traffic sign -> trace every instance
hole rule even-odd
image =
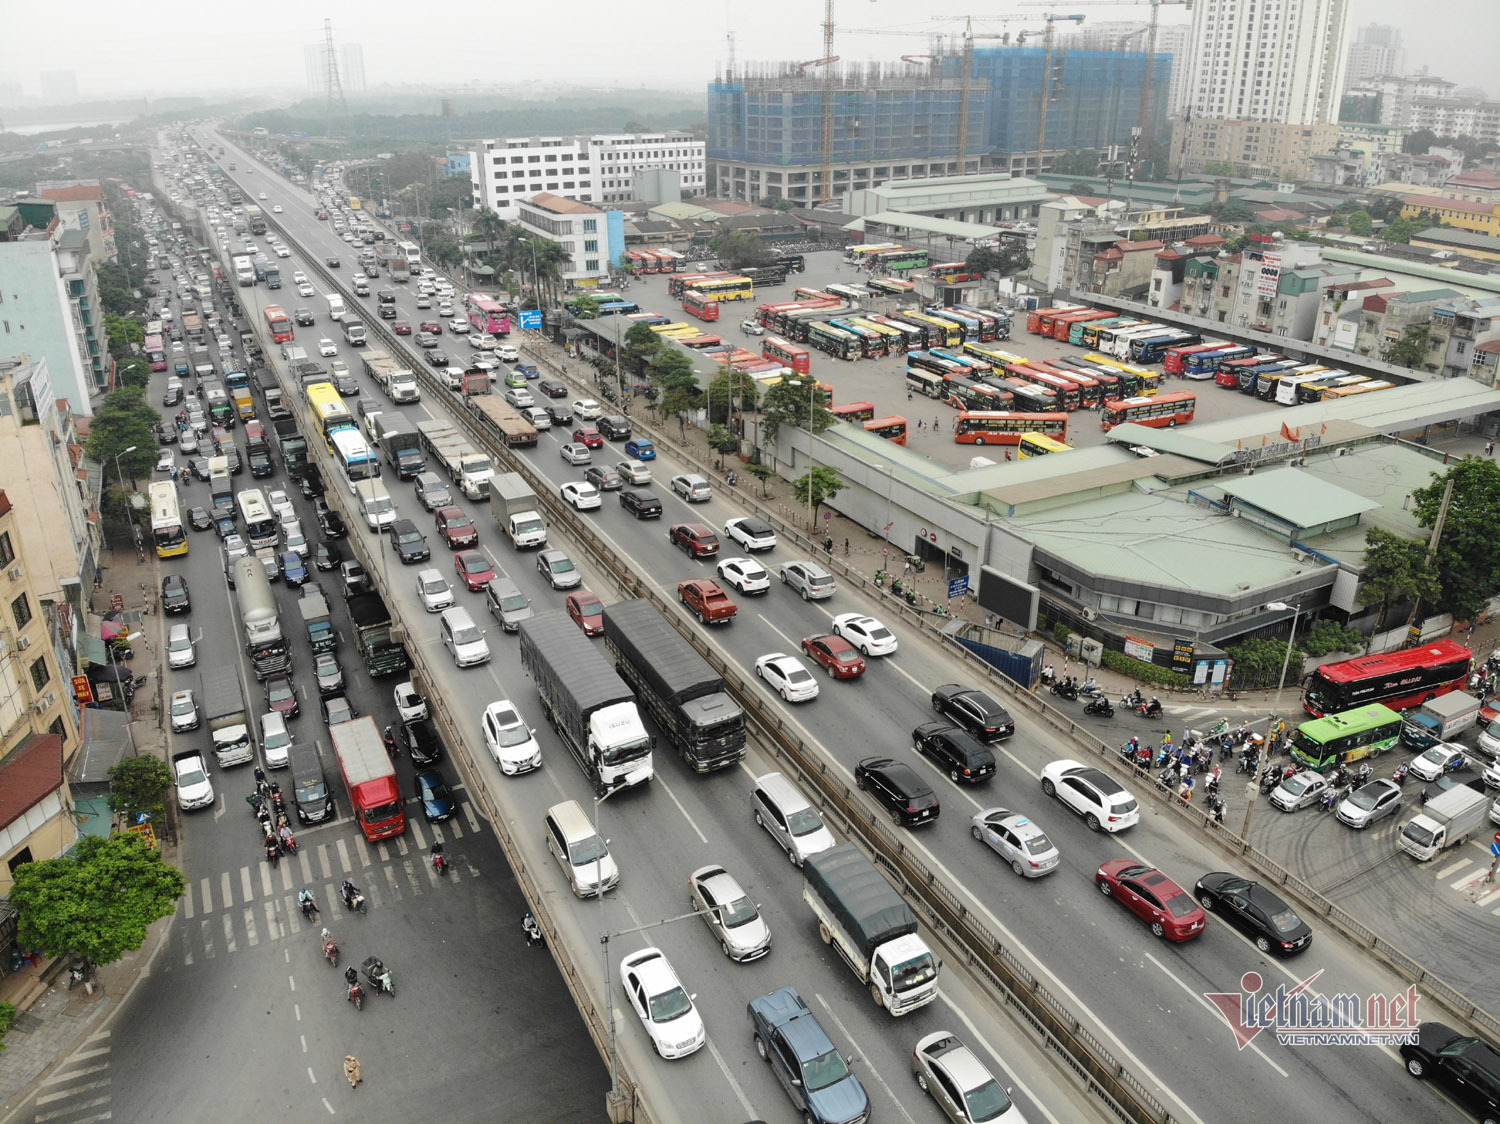
[[[950,580],[948,584],[948,595],[949,599],[961,596],[967,593],[969,585],[969,576],[966,574]]]
[[[1493,842],[1490,849],[1493,855],[1500,857],[1500,842]]]
[[[524,330],[540,330],[542,326],[542,315],[540,310],[520,310],[518,316],[519,326]]]

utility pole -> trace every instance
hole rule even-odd
[[[331,138],[333,131],[332,127],[336,112],[339,117],[347,117],[347,107],[339,73],[337,54],[332,31],[330,18],[324,20],[325,58],[325,78],[327,99],[325,133]]]
[[[1436,520],[1429,542],[1424,568],[1430,570],[1433,566],[1449,508],[1452,494],[1454,489],[1455,479],[1450,475],[1445,488]],[[1416,619],[1421,603],[1419,598],[1413,604],[1407,623],[1407,636],[1403,647],[1413,647],[1420,643],[1422,633]]]

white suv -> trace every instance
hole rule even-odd
[[[1066,758],[1049,763],[1043,768],[1041,785],[1044,791],[1084,818],[1090,830],[1115,833],[1136,825],[1140,816],[1138,802],[1119,782],[1101,770]]]
[[[539,768],[541,761],[541,751],[532,730],[528,728],[515,707],[509,700],[499,700],[488,705],[482,717],[482,729],[486,746],[504,775],[517,775]]]

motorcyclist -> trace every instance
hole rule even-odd
[[[295,849],[295,840],[292,832],[288,824],[283,821],[278,830],[278,834],[281,844],[286,850],[290,851]]]
[[[397,747],[393,732],[392,726],[388,725],[384,728],[382,736],[387,753],[392,756],[397,756]]]
[[[359,895],[360,891],[350,880],[346,879],[342,882],[340,891],[343,902],[347,908],[353,908],[355,900]]]
[[[274,866],[278,864],[280,853],[280,848],[274,835],[271,835],[266,838],[265,845],[266,859]]]
[[[434,866],[441,873],[445,873],[447,862],[444,846],[441,841],[434,841],[431,847],[430,852],[431,860]]]
[[[325,956],[337,950],[337,943],[329,929],[326,926],[322,928],[320,936],[322,941],[322,946]]]
[[[1041,680],[1044,685],[1051,686],[1055,679],[1055,671],[1053,665],[1049,664],[1045,665],[1041,673]]]
[[[299,905],[305,917],[311,918],[319,912],[314,897],[308,889],[304,888],[299,891],[298,896]]]
[[[539,925],[531,912],[527,911],[522,920],[523,932],[529,945],[542,943],[542,935]]]
[[[1146,708],[1147,714],[1160,714],[1162,710],[1162,705],[1157,697],[1152,696]]]

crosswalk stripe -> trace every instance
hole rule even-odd
[[[48,1113],[38,1113],[33,1118],[36,1124],[42,1124],[46,1121],[56,1119],[64,1115],[71,1115],[81,1110],[100,1107],[109,1103],[109,1097],[100,1097],[84,1103],[67,1107],[58,1112]],[[106,1112],[91,1115],[87,1117],[73,1117],[77,1122],[89,1121],[106,1120],[111,1118],[111,1114]]]
[[[209,919],[205,917],[201,923],[201,931],[205,956],[206,960],[215,958],[215,947]]]
[[[464,815],[468,822],[471,831],[479,832],[479,824],[473,809],[473,803],[465,801],[462,805]]]
[[[1454,872],[1459,870],[1471,864],[1471,860],[1465,859],[1461,859],[1456,862],[1444,868],[1436,873],[1435,878],[1440,881]]]
[[[248,901],[253,897],[253,893],[250,876],[250,872],[248,867],[241,868],[241,888],[243,900]]]
[[[269,898],[273,892],[270,864],[266,862],[259,864],[261,888],[262,895]]]
[[[330,860],[328,846],[324,843],[317,848],[321,870],[321,878],[326,879],[331,878],[333,874],[333,869]]]
[[[256,925],[253,909],[247,905],[243,910],[246,933],[246,939],[248,947],[256,947],[259,942],[259,935]]]
[[[109,1077],[93,1081],[70,1085],[67,1089],[52,1093],[39,1094],[34,1101],[39,1106],[47,1104],[63,1099],[75,1097],[109,1085],[112,1081]],[[86,1070],[69,1072],[60,1076],[71,1081],[75,1078],[104,1070],[108,1066],[97,1066]]]
[[[208,877],[204,877],[201,881],[200,892],[202,907],[202,911],[206,913],[213,911],[213,902],[211,890],[211,882]]]
[[[300,847],[295,857],[301,876],[301,881],[308,884],[313,880],[312,867],[310,855],[306,848]]]
[[[1458,879],[1449,883],[1450,888],[1456,890],[1461,890],[1466,888],[1473,880],[1472,872],[1466,871],[1464,875]]]
[[[1487,906],[1498,898],[1500,898],[1500,888],[1490,891],[1476,901],[1476,906]]]
[[[285,927],[279,917],[274,903],[268,901],[263,903],[265,911],[266,929],[269,940],[277,940],[285,936]],[[293,914],[294,919],[298,914]]]
[[[223,907],[227,908],[233,904],[232,890],[230,872],[226,871],[221,874],[220,894],[223,900]]]
[[[378,860],[371,849],[368,841],[362,833],[354,837],[356,849],[359,855],[361,867],[367,869],[375,865]]]
[[[420,823],[414,819],[408,819],[408,834],[412,839],[415,845],[414,849],[419,853],[426,850],[427,843]],[[408,853],[403,849],[402,854]]]
[[[226,910],[222,915],[226,954],[234,954],[237,950],[237,943],[231,916]]]
[[[339,859],[339,868],[346,873],[352,870],[352,865],[347,845],[347,839],[341,838],[336,841],[336,843]]]
[[[183,896],[183,909],[185,919],[192,919],[195,915],[193,887],[191,883],[186,883]]]

